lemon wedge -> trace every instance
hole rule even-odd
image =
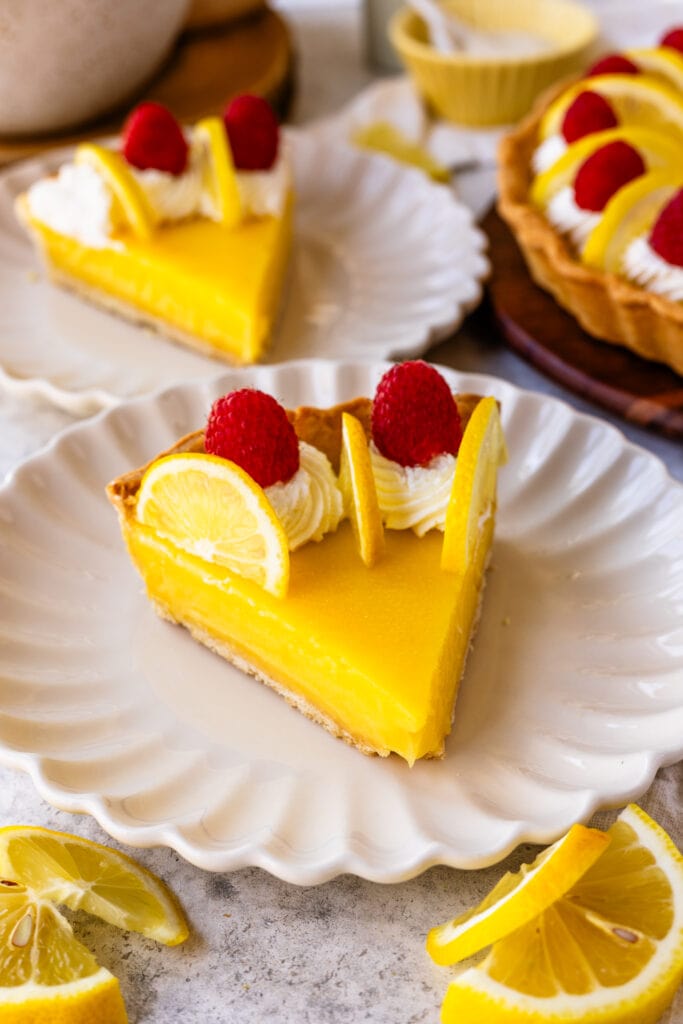
[[[649,233],[659,213],[676,192],[683,186],[683,170],[657,171],[644,175],[628,184],[618,191],[607,204],[598,222],[588,237],[581,254],[582,263],[592,267],[616,273],[621,271],[622,258],[627,248],[635,238]]]
[[[161,881],[131,858],[113,849],[73,835],[30,826],[9,826],[0,829],[0,873],[7,878],[20,880],[39,899],[67,906],[74,910],[83,910],[123,929],[137,932],[164,944],[177,945],[188,937],[187,925],[177,901]]]
[[[131,171],[125,159],[120,153],[92,143],[83,143],[76,148],[75,162],[92,166],[109,185],[125,221],[134,234],[141,239],[151,238],[156,222],[155,214],[144,191]]]
[[[614,108],[621,125],[638,125],[659,131],[683,133],[683,98],[674,88],[648,75],[609,74],[582,80],[562,93],[549,107],[540,123],[539,132],[541,140],[560,132],[564,114],[579,93],[588,90],[602,95]]]
[[[507,935],[536,917],[570,889],[587,870],[604,852],[610,840],[604,832],[575,824],[563,838],[540,854],[533,863],[523,865],[518,872],[505,874],[480,905],[457,918],[431,930],[427,939],[427,950],[436,963],[446,965],[460,961]]]
[[[255,582],[277,597],[284,596],[288,588],[290,559],[286,534],[263,490],[243,469],[228,460],[202,453],[179,453],[166,456],[153,463],[143,476],[137,498],[136,515],[138,520],[183,550],[206,561],[213,562]]]
[[[234,228],[242,218],[242,204],[230,145],[223,121],[218,117],[209,117],[199,121],[195,126],[195,138],[203,140],[208,156],[205,185],[218,213],[220,223],[227,228]]]
[[[356,129],[350,140],[359,147],[379,152],[389,156],[400,162],[421,169],[436,182],[448,184],[451,176],[449,171],[435,160],[423,146],[410,140],[389,122],[376,122]]]
[[[507,454],[497,404],[494,398],[488,396],[478,403],[467,425],[457,457],[454,479],[446,514],[441,566],[442,570],[463,573],[474,560],[483,520],[495,511],[497,468],[507,460]]]
[[[663,135],[650,129],[636,126],[625,126],[591,134],[571,144],[560,158],[549,168],[534,180],[530,193],[531,203],[544,210],[553,196],[566,186],[572,184],[580,167],[597,150],[615,141],[622,141],[631,145],[641,154],[649,171],[683,164],[683,137]]]
[[[100,967],[90,952],[76,939],[68,922],[48,903],[39,899],[24,885],[4,878],[0,883],[0,1001],[2,1020],[12,1024],[93,1024],[100,1021],[109,1024],[126,1024],[127,1016],[117,980],[109,971]]]
[[[647,75],[659,79],[678,90],[683,92],[683,55],[669,47],[657,47],[655,48],[637,48],[625,50],[625,55],[630,59]]]
[[[540,914],[494,945],[484,961],[464,971],[451,982],[442,1009],[443,1024],[541,1024],[655,1024],[672,999],[683,977],[683,858],[665,832],[640,809],[631,804],[607,833],[611,841],[603,853],[569,891]]]
[[[344,499],[345,510],[349,516],[362,561],[366,566],[371,567],[378,561],[384,549],[384,532],[366,435],[362,425],[356,417],[344,412],[342,416],[342,440],[339,482]]]

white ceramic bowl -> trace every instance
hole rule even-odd
[[[0,133],[8,136],[49,133],[79,125],[102,114],[131,97],[159,66],[169,51],[185,20],[190,0],[117,0],[20,0],[0,0]]]

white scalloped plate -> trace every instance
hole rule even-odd
[[[474,868],[498,860],[521,841],[548,842],[602,805],[622,803],[646,790],[657,767],[683,757],[683,491],[655,457],[629,444],[618,431],[553,399],[523,391],[494,378],[443,371],[455,388],[497,395],[501,402],[511,458],[501,475],[499,522],[482,621],[458,702],[445,760],[418,763],[411,771],[399,758],[367,759],[294,711],[273,692],[244,676],[153,613],[129,560],[102,487],[110,478],[141,463],[202,422],[214,396],[236,386],[256,384],[290,404],[326,404],[373,391],[384,366],[311,361],[228,373],[220,380],[185,385],[119,407],[71,429],[18,469],[0,495],[2,546],[0,558],[0,761],[29,771],[43,797],[60,808],[91,813],[113,837],[135,846],[166,844],[200,867],[221,871],[254,864],[295,883],[312,884],[348,871],[384,883],[405,879],[435,863]]]
[[[297,204],[293,256],[287,291],[268,362],[299,358],[405,358],[418,355],[453,332],[480,299],[489,264],[483,253],[486,242],[468,210],[447,187],[434,185],[421,172],[377,155],[362,153],[313,129],[286,133],[294,167]],[[143,395],[179,381],[208,379],[225,369],[224,364],[180,347],[152,331],[112,316],[49,284],[38,271],[38,257],[13,212],[14,197],[39,177],[54,170],[74,151],[60,150],[0,171],[0,380],[10,391],[42,396],[77,415],[90,413],[124,398]]]

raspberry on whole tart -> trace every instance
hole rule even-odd
[[[462,428],[459,414],[448,384],[435,368],[423,361],[419,360],[396,365],[385,373],[378,384],[373,403],[372,416],[372,435],[374,443],[382,455],[404,466],[426,465],[436,456],[444,453],[457,454],[462,438]]]
[[[645,173],[646,167],[643,158],[634,147],[620,140],[608,144],[595,151],[583,164],[579,170],[574,183],[575,202],[580,208],[595,212],[602,211],[612,196],[627,183]]]
[[[660,213],[652,229],[649,240],[650,247],[665,261],[674,266],[683,267],[683,188],[673,197]]]
[[[248,94],[244,94],[233,99],[222,114],[230,143],[235,167],[240,170],[269,170],[275,163],[279,147],[279,126],[274,113],[267,101],[260,97]]]
[[[568,108],[564,116],[561,131],[566,142],[570,144],[586,136],[596,132],[610,129],[618,126],[618,119],[610,103],[599,94],[590,90],[585,90],[578,95]]]
[[[299,468],[299,450],[298,439],[283,407],[272,396],[254,389],[246,388],[231,392],[215,401],[209,414],[205,434],[205,449],[207,453],[226,458],[240,466],[263,488],[289,480]]]
[[[587,72],[587,77],[608,74],[641,74],[640,70],[636,64],[622,53],[614,53],[605,56],[596,62]]]
[[[668,31],[662,38],[659,44],[660,46],[674,49],[683,53],[683,26],[676,26]]]
[[[154,169],[178,176],[186,169],[189,148],[180,125],[172,113],[164,105],[150,101],[140,104],[130,113],[124,125],[122,135],[122,152],[128,163],[139,169]]]

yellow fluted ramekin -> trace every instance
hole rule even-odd
[[[429,45],[425,24],[417,14],[406,8],[399,10],[391,20],[389,31],[391,40],[420,93],[436,114],[456,123],[481,126],[514,123],[529,110],[536,96],[556,80],[580,71],[586,63],[598,33],[597,20],[587,9],[571,0],[444,0],[443,6],[476,28],[491,31],[529,32],[548,41],[548,50],[526,57],[485,57],[463,52],[442,54]]]

